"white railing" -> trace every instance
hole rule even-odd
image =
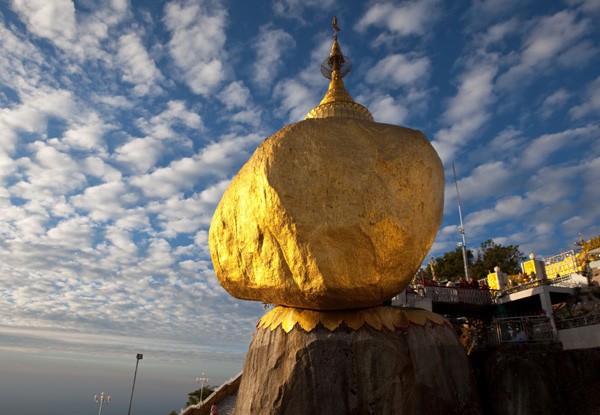
[[[416,292],[422,298],[430,298],[433,302],[455,304],[493,305],[496,294],[494,290],[473,289],[465,288],[453,287],[418,285]]]

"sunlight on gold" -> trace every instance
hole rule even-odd
[[[278,306],[263,316],[259,322],[257,328],[274,330],[280,326],[287,334],[298,324],[300,328],[307,332],[311,331],[320,323],[331,332],[343,323],[353,330],[357,330],[366,324],[378,330],[387,329],[393,331],[397,329],[405,329],[413,325],[425,326],[428,322],[439,325],[451,325],[448,321],[439,315],[423,309],[402,309],[391,307],[380,307],[356,310],[336,311],[317,311]]]

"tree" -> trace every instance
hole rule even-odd
[[[441,257],[437,257],[434,264],[436,276],[437,276],[438,280],[448,279],[453,281],[464,275],[464,264],[462,248],[458,247],[453,251],[447,252]],[[467,250],[467,259],[470,266],[474,258],[471,250]]]
[[[492,239],[488,239],[487,241],[483,242],[477,252],[476,258],[471,250],[467,250],[467,258],[469,265],[469,274],[477,279],[486,278],[489,272],[494,272],[494,267],[499,266],[504,273],[511,274],[518,274],[520,271],[520,263],[526,258],[520,250],[518,245],[503,246],[495,243]],[[453,251],[447,252],[443,256],[435,258],[435,273],[439,280],[447,279],[453,281],[464,275],[464,263],[463,259],[462,248],[458,247]],[[423,274],[426,278],[432,279],[431,267],[427,263],[427,266],[421,269],[416,277],[418,281]]]
[[[489,272],[494,272],[494,268],[498,265],[504,273],[511,274],[518,274],[521,270],[520,264],[526,257],[519,249],[518,245],[503,246],[495,243],[491,238],[482,243],[480,248],[477,252],[477,257],[473,263],[470,274],[477,279],[485,278]]]

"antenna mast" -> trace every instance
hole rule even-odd
[[[457,244],[462,248],[465,275],[466,281],[469,281],[469,270],[467,258],[467,252],[465,234],[463,223],[459,194],[454,163],[452,163],[453,172],[456,191],[457,195],[458,209],[460,221],[460,225],[458,228],[462,236],[462,243]]]

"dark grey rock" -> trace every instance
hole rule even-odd
[[[246,359],[235,411],[235,415],[382,415],[415,414],[439,415],[446,414],[480,415],[481,411],[470,363],[456,334],[451,327],[429,323],[425,326],[412,325],[407,329],[394,332],[384,328],[378,331],[367,325],[355,331],[343,324],[332,332],[320,325],[308,333],[297,326],[288,334],[279,327],[274,330],[258,328],[254,335]]]

